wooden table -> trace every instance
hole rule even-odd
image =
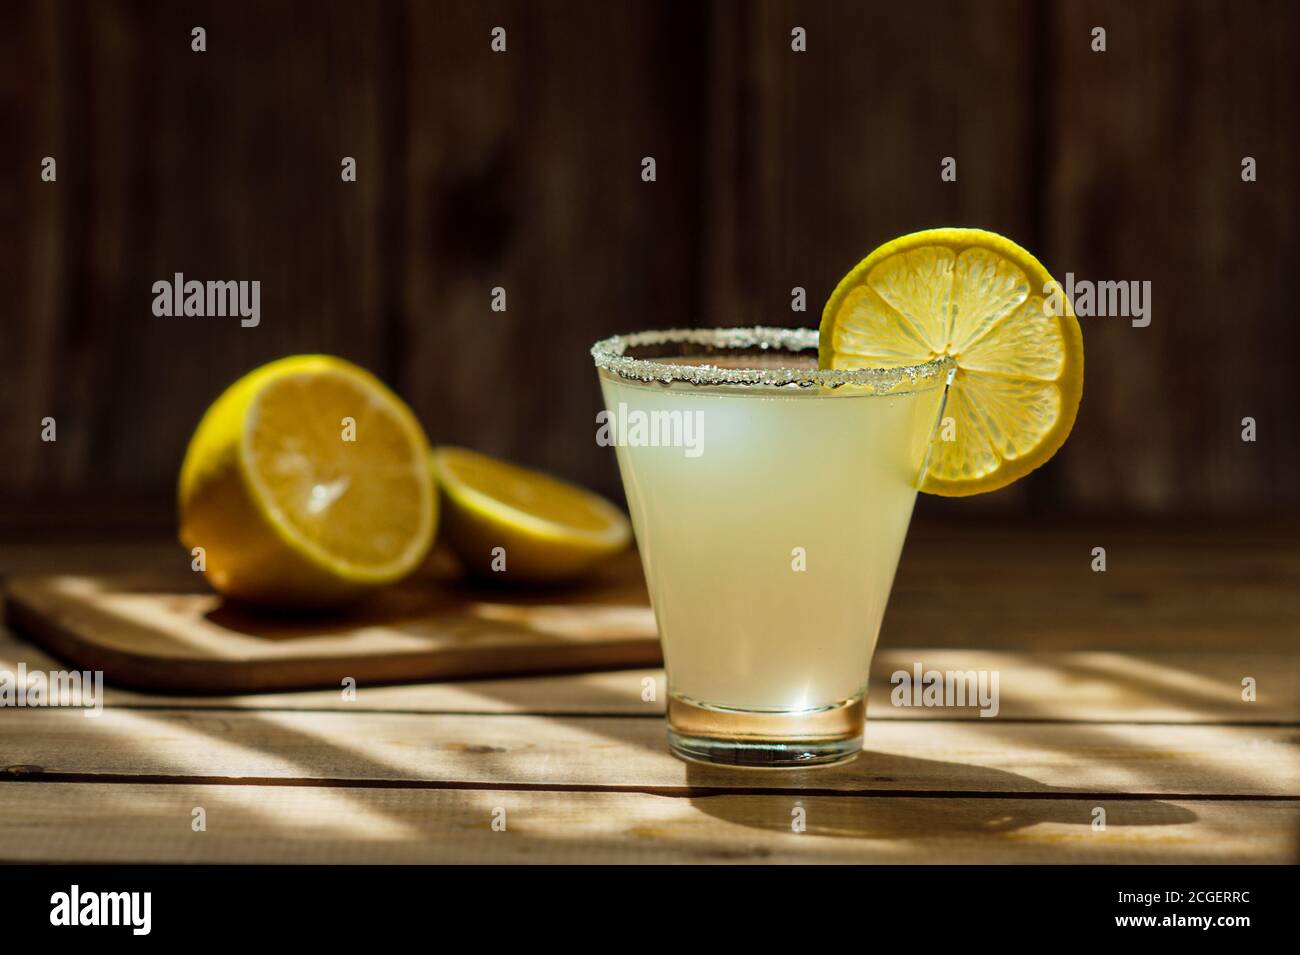
[[[1300,821],[1299,551],[1295,526],[1208,528],[942,529],[921,525],[909,541],[874,668],[864,755],[849,766],[798,772],[724,770],[678,762],[665,751],[661,669],[360,689],[354,703],[331,691],[224,698],[162,697],[109,688],[100,719],[69,709],[0,709],[0,861],[87,862],[1294,862]],[[989,720],[968,709],[891,706],[889,674],[917,663],[936,670],[998,670],[1001,713]],[[175,556],[165,541],[0,545],[3,571],[141,567]],[[0,631],[0,671],[58,665],[14,634]],[[1090,569],[1096,546],[1107,548],[1107,572]],[[1242,700],[1242,680],[1256,682],[1255,701]]]

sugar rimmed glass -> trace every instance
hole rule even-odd
[[[606,407],[598,437],[614,445],[665,657],[669,745],[678,756],[708,763],[777,768],[835,763],[854,757],[861,747],[870,664],[930,444],[935,436],[953,366],[947,357],[907,366],[845,370],[817,369],[817,331],[755,327],[645,332],[602,340],[592,348]]]

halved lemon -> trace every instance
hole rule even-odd
[[[443,446],[434,451],[432,460],[434,476],[442,495],[443,525],[446,537],[467,572],[477,577],[505,582],[546,583],[578,577],[627,546],[632,536],[628,521],[620,510],[600,496],[554,477],[465,449]]]
[[[403,577],[421,563],[431,544],[437,519],[437,499],[428,479],[429,443],[411,410],[372,374],[344,360],[321,354],[287,357],[254,370],[230,386],[206,412],[187,448],[179,483],[180,538],[187,548],[202,547],[207,577],[218,592],[247,601],[284,606],[333,606]]]
[[[941,495],[964,496],[1003,488],[1048,460],[1064,442],[1073,425],[1083,389],[1083,346],[1080,328],[1069,301],[1034,255],[1002,236],[979,229],[942,228],[909,234],[878,247],[841,281],[826,304],[820,326],[819,364],[827,368],[898,367],[950,355],[957,367],[921,490]]]

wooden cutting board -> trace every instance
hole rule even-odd
[[[596,579],[564,589],[524,592],[492,589],[461,583],[448,565],[384,591],[359,607],[333,614],[260,613],[224,601],[207,587],[200,575],[185,570],[104,575],[23,575],[6,583],[7,621],[74,669],[102,670],[106,681],[137,689],[228,694],[339,686],[349,676],[359,685],[533,673],[652,666],[662,662],[656,630],[636,553],[630,552],[610,562]]]

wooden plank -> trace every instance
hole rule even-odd
[[[36,5],[16,21],[18,88],[28,97],[14,157],[24,214],[0,226],[22,244],[12,310],[17,335],[1,368],[5,405],[16,418],[0,446],[7,464],[0,479],[17,500],[62,493],[94,499],[102,511],[125,493],[170,500],[184,444],[203,411],[225,385],[254,366],[289,352],[326,351],[352,358],[384,374],[385,300],[381,238],[386,234],[384,187],[401,177],[386,120],[389,25],[378,7],[328,0],[304,12],[284,5],[255,11],[216,3],[197,11],[172,4]],[[159,318],[152,315],[152,284],[178,272],[190,279],[261,281],[261,321],[256,328],[241,328],[238,319]],[[39,156],[58,158],[58,183],[37,181]],[[344,155],[357,157],[358,182],[342,183],[339,164]],[[57,418],[58,442],[39,441],[42,415]],[[192,52],[190,30],[201,25],[207,30],[207,52]]]
[[[219,599],[196,572],[176,570],[169,574],[19,576],[5,583],[8,621],[76,669],[101,670],[109,681],[141,689],[233,693],[341,686],[344,680],[374,683],[500,674],[642,666],[660,661],[659,643],[635,553],[610,560],[594,578],[579,587],[543,592],[509,592],[461,583],[450,563],[434,562],[429,569],[345,612],[327,615],[260,614]]]
[[[135,691],[111,685],[104,685],[105,707],[280,710],[364,710],[418,713],[536,713],[614,715],[663,715],[663,672],[661,668],[635,669],[480,680],[463,680],[416,684],[358,685],[356,701],[347,702],[339,689],[294,691],[235,695],[187,695]],[[28,671],[62,669],[64,664],[27,642],[0,634],[0,669],[15,672],[21,662]],[[644,680],[652,680],[656,698],[650,702],[641,699]]]
[[[1021,0],[888,6],[844,0],[811,4],[776,1],[712,3],[706,205],[705,324],[817,325],[824,303],[840,278],[877,245],[902,234],[940,225],[976,225],[1000,231],[1035,249],[1033,162],[1040,147],[1028,92],[1041,80],[1032,55],[1037,41],[1033,3]],[[1028,486],[1052,480],[1050,468],[1000,493],[962,502],[963,513],[1023,508]],[[957,160],[957,181],[941,180],[943,157]],[[792,312],[792,288],[806,289],[806,312]],[[793,28],[806,30],[806,53],[791,50]]]
[[[620,331],[693,322],[697,307],[698,142],[705,128],[697,74],[703,62],[704,14],[693,4],[574,2],[544,12],[526,0],[496,4],[412,3],[407,14],[405,264],[402,381],[435,441],[472,445],[618,494],[615,455],[595,444],[595,415],[602,405],[588,348],[595,340]],[[642,158],[655,157],[657,181],[642,182]],[[507,51],[491,51],[491,30],[506,29]],[[505,289],[506,311],[492,311],[492,289]]]
[[[930,502],[922,499],[903,554],[881,636],[881,648],[934,647],[1022,650],[1040,652],[1107,651],[1121,652],[1252,651],[1296,654],[1300,641],[1300,528],[1293,520],[1224,522],[1106,521],[1023,525],[988,519],[938,522],[925,516]],[[0,573],[120,571],[124,567],[167,574],[189,566],[185,552],[172,543],[59,541],[0,543]],[[1107,571],[1093,572],[1093,548],[1106,548]]]
[[[1232,652],[1212,653],[1018,653],[930,649],[880,650],[874,659],[868,709],[869,719],[982,719],[974,707],[896,707],[891,701],[896,671],[911,673],[917,661],[927,670],[950,671],[986,670],[999,672],[1000,720],[1120,721],[1131,723],[1300,723],[1300,662],[1294,654]],[[372,711],[420,713],[512,713],[612,715],[662,715],[664,711],[664,672],[658,667],[614,671],[406,685],[359,685],[357,699],[349,703],[337,689],[239,695],[189,696],[137,692],[113,686],[104,687],[104,706],[132,708],[211,708]],[[29,671],[61,669],[63,665],[37,648],[0,632],[0,670],[16,671],[21,662]],[[1252,704],[1242,701],[1240,682],[1247,675],[1256,678],[1258,697]],[[653,699],[644,699],[647,685],[653,686]]]
[[[1251,649],[1295,653],[1300,642],[1300,531],[1293,520],[1279,520],[1273,529],[1252,521],[1187,524],[1167,522],[1080,522],[1049,528],[986,521],[938,524],[918,518],[905,548],[882,630],[882,646],[937,646],[1035,650],[1109,650],[1118,651]],[[1106,572],[1093,571],[1094,549],[1106,548]]]
[[[4,348],[0,350],[0,404],[9,420],[0,433],[0,499],[37,487],[66,485],[80,480],[76,458],[77,427],[64,412],[69,410],[62,380],[55,370],[62,357],[58,317],[69,293],[59,276],[69,253],[63,243],[65,229],[76,224],[75,169],[78,158],[69,148],[71,130],[60,113],[70,92],[63,79],[67,47],[60,42],[60,8],[49,2],[29,0],[6,5],[0,39],[0,111],[5,129],[5,146],[0,168],[7,187],[0,191],[0,286],[5,292]],[[55,417],[62,446],[41,441],[42,418]],[[48,155],[56,160],[57,181],[42,182],[42,161]]]
[[[907,7],[857,3],[569,4],[562,13],[512,3],[314,4],[310,18],[291,7],[249,12],[224,4],[202,9],[210,51],[188,50],[193,13],[177,5],[11,3],[0,60],[11,132],[0,226],[10,303],[0,398],[17,424],[1,433],[5,488],[38,495],[57,490],[97,501],[136,489],[164,505],[184,437],[215,390],[254,362],[285,351],[325,347],[400,376],[436,438],[473,442],[616,489],[612,457],[571,426],[596,407],[585,344],[614,326],[680,321],[814,320],[818,299],[875,239],[942,222],[989,225],[1026,241],[1054,271],[1089,279],[1152,279],[1158,317],[1147,330],[1085,319],[1089,382],[1076,432],[1058,460],[1022,485],[935,513],[1007,508],[1037,516],[1059,489],[1063,505],[1164,511],[1296,507],[1300,406],[1289,383],[1300,332],[1274,317],[1296,258],[1295,116],[1300,72],[1288,46],[1299,14],[1290,3],[1160,5],[1006,2]],[[164,327],[148,315],[148,283],[180,265],[191,271],[264,277],[267,319],[255,334],[192,323]],[[33,162],[49,152],[61,158],[58,186],[36,183]],[[60,420],[60,443],[43,446],[32,423],[48,412]],[[643,190],[637,163],[649,151],[660,157],[660,181]],[[486,289],[514,289],[508,314],[488,312]],[[511,27],[510,53],[491,54],[486,30]],[[337,158],[358,157],[360,182],[338,183]],[[789,314],[789,288],[808,287],[811,313]],[[1237,438],[1243,415],[1258,418],[1260,440],[1247,446]],[[940,155],[958,159],[958,182],[938,180]],[[481,383],[508,379],[520,387],[507,402]],[[808,29],[808,53],[788,49],[791,26]],[[1110,29],[1107,53],[1088,48],[1094,25]],[[1259,182],[1240,181],[1242,156],[1259,160]]]
[[[1120,799],[934,798],[722,795],[675,798],[628,793],[379,789],[299,787],[0,783],[0,860],[52,862],[381,863],[802,863],[1294,863],[1294,836],[1300,817],[1300,803]],[[207,831],[192,832],[193,809],[205,809]],[[791,824],[796,806],[804,809],[806,832],[794,833]],[[1097,806],[1106,811],[1106,830],[1091,828]],[[493,814],[505,810],[506,831],[491,831]]]
[[[0,722],[0,761],[10,775],[41,779],[52,775],[128,779],[381,781],[436,785],[620,788],[644,791],[788,790],[1073,794],[1098,793],[1300,797],[1300,746],[1294,728],[1172,725],[1002,723],[996,720],[937,722],[886,720],[867,724],[865,755],[846,765],[815,770],[753,772],[683,763],[667,753],[663,721],[658,718],[506,715],[434,715],[277,711],[105,710],[96,718],[77,710],[11,709]]]
[[[716,324],[746,323],[756,314],[787,324],[816,324],[822,303],[844,273],[881,241],[934,224],[976,223],[1031,241],[1033,180],[1024,175],[1024,159],[1034,148],[1026,93],[1035,78],[1030,56],[989,56],[990,49],[1030,49],[1033,37],[1032,5],[1024,0],[998,0],[978,6],[944,2],[941,15],[931,8],[885,8],[843,0],[808,5],[780,0],[765,4],[723,3],[713,5],[714,58],[711,85],[710,221],[709,318]],[[790,313],[792,285],[808,288],[808,313]],[[941,181],[941,159],[957,158],[957,182]],[[807,52],[791,51],[791,30],[806,30]]]
[[[1046,261],[1058,275],[1072,271],[1079,280],[1135,280],[1151,282],[1151,324],[1135,329],[1126,318],[1081,318],[1088,357],[1084,400],[1075,429],[1058,462],[1071,499],[1083,507],[1204,513],[1254,508],[1293,513],[1300,500],[1300,443],[1300,395],[1293,381],[1300,335],[1297,323],[1279,319],[1277,302],[1289,300],[1299,248],[1294,226],[1300,212],[1294,157],[1300,147],[1300,61],[1293,55],[1300,10],[1288,0],[1237,3],[1134,4],[1120,0],[1078,0],[1053,6],[1053,22],[1041,45],[1052,52],[1054,90],[1047,103],[1057,164],[1049,183]],[[1107,52],[1091,51],[1091,30],[1106,27]],[[1257,419],[1257,441],[1242,442],[1242,418]],[[1242,181],[1242,159],[1257,161],[1257,182]]]
[[[998,674],[998,720],[1028,720],[1208,723],[1300,723],[1300,657],[1290,653],[1206,652],[1047,652],[880,648],[874,658],[868,712],[869,719],[966,719],[987,721],[975,707],[923,707],[894,705],[896,689],[903,683],[895,674],[915,675],[918,664],[923,672],[964,673],[974,670]],[[1255,701],[1243,700],[1243,680],[1254,679]]]

